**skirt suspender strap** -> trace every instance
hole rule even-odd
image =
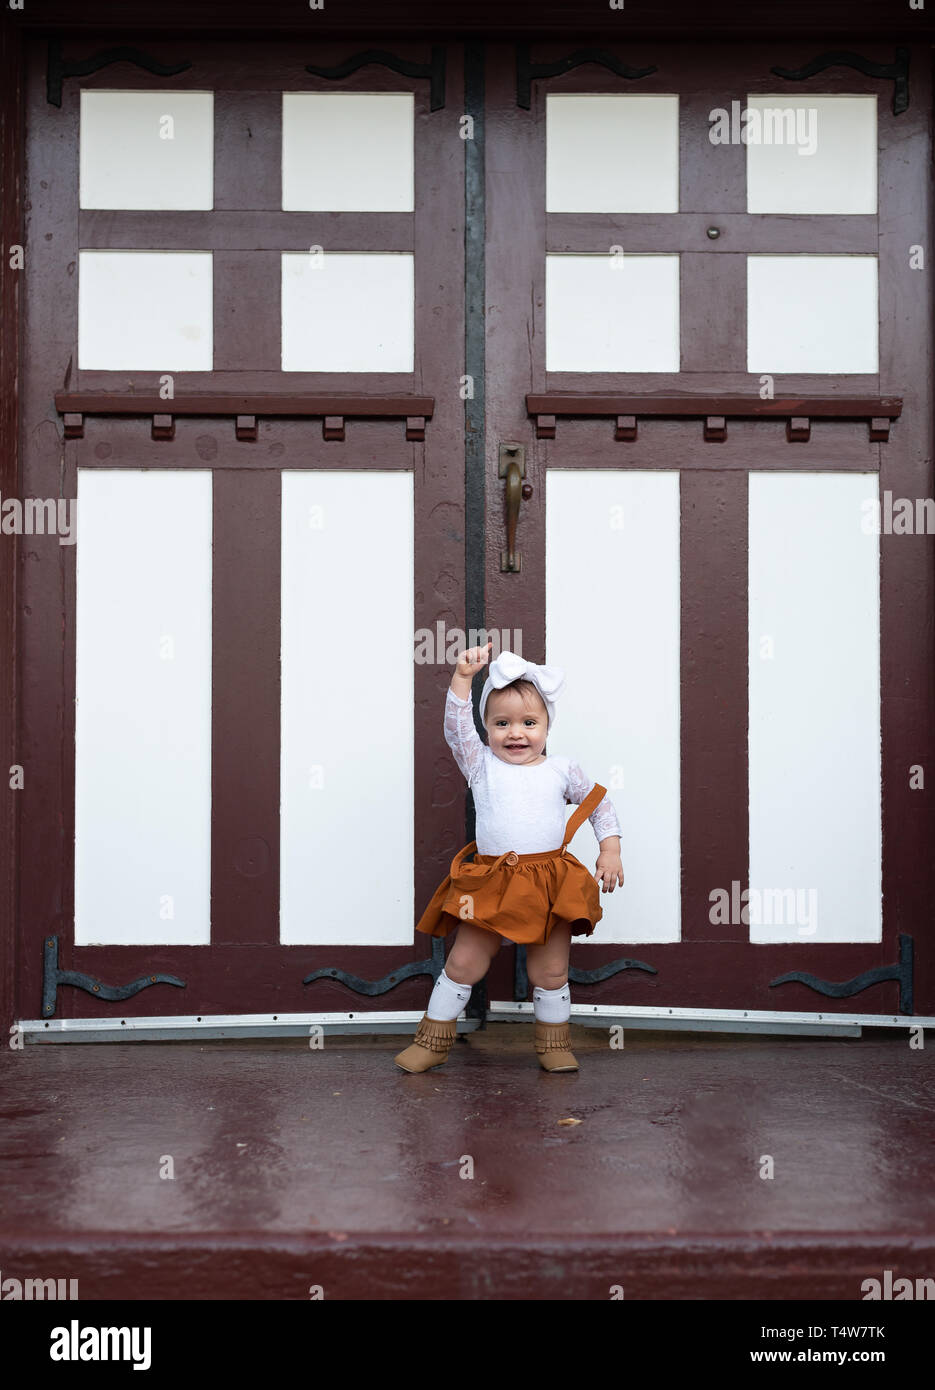
[[[566,826],[565,835],[561,847],[563,851],[583,823],[594,811],[606,795],[606,787],[596,784],[585,799],[578,807],[569,819]]]
[[[476,851],[478,843],[474,840],[457,852],[451,863],[449,874],[452,881],[456,879],[461,869],[463,860],[471,852]],[[471,875],[472,882],[486,878],[496,871],[511,852],[507,849],[496,860],[479,873]]]
[[[449,873],[450,878],[454,880],[461,868],[462,863],[468,854],[476,850],[477,844],[475,839],[458,851],[451,862]]]

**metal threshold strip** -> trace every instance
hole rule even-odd
[[[197,1040],[214,1039],[311,1037],[313,1029],[320,1029],[322,1035],[343,1034],[413,1034],[424,1010],[342,1012],[134,1017],[128,1015],[87,1019],[22,1020],[17,1024],[26,1043]],[[458,1022],[458,1033],[471,1032],[480,1026],[480,1020],[461,1017]]]
[[[201,1040],[214,1039],[312,1037],[312,1029],[321,1030],[321,1036],[364,1034],[410,1034],[423,1016],[421,1009],[390,1012],[342,1012],[184,1016],[118,1017],[83,1019],[22,1020],[16,1025],[25,1043]],[[571,1005],[571,1023],[604,1030],[614,1025],[657,1031],[716,1032],[809,1035],[860,1036],[863,1027],[935,1029],[935,1017],[910,1015],[834,1014],[603,1005]],[[492,1001],[487,1014],[488,1022],[528,1022],[534,1018],[532,1002]],[[480,1019],[460,1017],[457,1032],[470,1033],[480,1027]]]
[[[584,1027],[605,1028],[615,1025],[649,1030],[781,1034],[860,1036],[863,1027],[912,1028],[935,1028],[935,1016],[826,1013],[647,1006],[597,1005],[571,1004],[571,1022]],[[487,1017],[490,1022],[526,1022],[535,1016],[532,1002],[490,1001]]]

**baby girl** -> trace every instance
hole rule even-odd
[[[485,745],[475,730],[471,697],[471,678],[488,661],[491,642],[462,653],[446,697],[444,736],[474,796],[477,839],[459,851],[415,929],[437,937],[457,928],[456,939],[436,983],[412,1044],[394,1059],[405,1072],[421,1072],[446,1061],[456,1033],[456,1022],[476,982],[483,978],[504,939],[527,945],[527,974],[534,987],[535,1045],[540,1064],[546,1071],[576,1071],[579,1065],[570,1050],[568,966],[571,935],[591,935],[602,914],[598,885],[607,893],[624,880],[620,856],[620,826],[605,788],[591,781],[572,758],[544,753],[565,677],[557,667],[531,663],[507,650],[492,662],[479,707],[489,740]],[[601,845],[594,877],[566,846],[587,816]],[[565,804],[579,805],[565,825]],[[472,864],[462,862],[471,850],[476,850]]]

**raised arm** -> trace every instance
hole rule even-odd
[[[621,837],[621,830],[615,810],[609,796],[605,796],[588,819],[602,848],[606,839],[611,836]],[[580,765],[569,759],[566,798],[574,804],[579,805],[583,802],[595,784],[594,780],[587,777]]]
[[[478,734],[474,723],[471,687],[473,676],[488,661],[490,642],[486,646],[469,649],[463,653],[456,666],[446,698],[444,725],[445,739],[470,787],[484,765],[485,746]]]
[[[486,748],[475,729],[472,698],[462,699],[450,687],[446,695],[444,723],[445,739],[452,752],[459,767],[470,787],[483,766]]]

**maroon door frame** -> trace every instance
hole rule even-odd
[[[281,470],[288,468],[410,469],[415,475],[415,627],[460,627],[463,514],[463,227],[462,54],[459,45],[377,35],[373,45],[420,67],[417,76],[370,63],[340,78],[340,90],[415,92],[416,208],[414,213],[288,213],[279,208],[280,110],[282,90],[336,90],[337,80],[305,72],[306,60],[325,70],[339,67],[360,48],[359,42],[243,44],[184,38],[146,40],[151,59],[182,71],[168,78],[125,63],[63,82],[60,107],[47,98],[47,46],[35,39],[27,45],[27,200],[31,274],[27,282],[23,458],[27,495],[76,497],[77,467],[211,468],[214,478],[213,670],[212,763],[212,946],[73,946],[75,551],[52,536],[30,538],[30,564],[24,569],[21,644],[25,690],[21,737],[27,773],[22,809],[19,964],[16,1003],[19,1017],[40,1017],[44,960],[112,986],[160,975],[184,981],[185,993],[159,978],[125,1004],[65,983],[42,1017],[84,1018],[130,1011],[134,1016],[420,1009],[431,981],[423,973],[368,999],[328,975],[304,985],[306,975],[336,969],[371,982],[428,962],[434,953],[423,937],[393,948],[279,945],[279,519]],[[176,397],[199,397],[203,414],[171,417],[172,401],[153,406],[158,374],[77,369],[77,250],[97,246],[214,250],[215,373],[174,372]],[[77,205],[78,109],[80,86],[215,91],[215,211],[202,213],[82,212]],[[317,244],[331,250],[412,250],[416,268],[416,358],[412,374],[279,373],[279,253]],[[423,904],[464,836],[464,801],[455,766],[439,771],[437,754],[448,666],[415,665],[416,903]],[[114,414],[105,394],[151,398],[136,416]],[[322,419],[281,417],[285,396],[302,399],[292,412],[318,408]],[[63,44],[64,62],[84,58],[90,43],[81,37]],[[364,418],[375,397],[389,397],[388,419]],[[360,910],[379,912],[379,894],[363,892]]]
[[[66,721],[58,686],[45,684],[44,676],[60,672],[65,655],[59,635],[46,614],[44,630],[26,597],[14,595],[20,568],[13,563],[14,554],[24,563],[23,546],[16,537],[0,539],[0,641],[5,658],[0,669],[0,744],[8,754],[8,764],[25,764],[34,817],[31,843],[18,853],[16,812],[24,813],[25,792],[3,798],[0,808],[0,979],[11,1017],[36,1016],[41,988],[41,934],[64,923],[63,874],[68,839],[58,816],[67,802],[62,771]],[[928,925],[924,910],[931,896],[931,794],[916,793],[908,806],[901,799],[905,793],[895,782],[909,762],[925,764],[931,741],[931,594],[927,576],[919,583],[922,565],[908,552],[929,546],[924,537],[905,545],[902,554],[893,543],[910,539],[890,537],[884,541],[884,688],[905,678],[904,697],[898,702],[884,700],[884,890],[889,921],[897,930],[918,934]],[[185,5],[144,0],[120,16],[120,32],[104,27],[112,23],[110,8],[91,1],[78,12],[61,0],[34,0],[22,14],[0,16],[0,64],[4,123],[0,154],[3,193],[2,218],[4,248],[25,243],[25,190],[22,182],[26,137],[25,117],[20,104],[25,42],[30,31],[45,37],[43,26],[68,26],[76,37],[67,41],[65,51],[79,58],[123,40],[125,33],[139,43],[139,30],[170,35],[163,46],[175,52],[186,29],[210,33],[216,26],[216,13],[196,0]],[[58,495],[55,453],[61,450],[61,420],[51,402],[52,393],[75,384],[67,369],[73,349],[58,314],[47,311],[42,351],[49,368],[44,381],[27,380],[22,402],[18,377],[30,360],[20,349],[24,275],[11,271],[6,255],[0,258],[0,382],[0,491],[4,497],[23,495],[18,484],[18,446],[23,439],[41,439],[43,460],[41,489],[32,488],[30,495]],[[892,61],[893,44],[929,36],[933,18],[924,12],[903,15],[900,31],[895,30],[890,6],[877,0],[856,12],[846,0],[817,0],[791,15],[787,0],[763,5],[754,13],[730,0],[710,6],[704,16],[704,32],[699,31],[697,8],[672,0],[662,38],[668,45],[674,33],[693,40],[727,35],[781,32],[793,23],[801,35],[816,35],[803,44],[786,39],[770,50],[771,62],[780,63],[785,53],[794,64],[830,46],[825,37],[834,31],[836,47],[860,48],[883,61]],[[490,452],[509,421],[512,425],[505,436],[527,439],[529,475],[539,483],[548,459],[578,440],[587,447],[590,466],[603,455],[607,466],[620,467],[620,446],[609,443],[608,422],[575,422],[560,428],[554,445],[535,444],[530,420],[521,406],[527,393],[556,386],[531,372],[524,381],[504,342],[501,361],[493,341],[489,351],[491,426],[488,430],[488,493],[494,504],[490,517],[498,517],[502,485],[495,477]],[[416,773],[417,806],[425,794],[432,808],[417,838],[416,907],[426,900],[450,849],[464,841],[461,813],[462,787],[441,771],[437,784],[432,782],[438,749],[437,710],[447,682],[447,673],[416,668],[416,725],[436,740],[433,746],[419,738]],[[931,343],[917,334],[915,342],[901,337],[892,344],[887,387],[905,398],[907,413],[912,410],[915,434],[909,437],[904,419],[890,444],[881,453],[881,485],[916,496],[931,490],[930,403],[918,389],[930,376]],[[437,6],[410,5],[398,18],[398,29],[421,35],[479,33],[514,28],[520,38],[533,39],[535,62],[570,51],[581,35],[581,10],[545,15],[537,4],[534,16],[509,0],[481,1],[468,11],[439,12]],[[459,517],[463,520],[461,489],[451,487],[440,462],[434,476],[423,447],[409,454],[425,485],[450,523],[432,530],[434,559],[428,566],[417,551],[417,597],[425,606],[425,626],[432,627],[437,617],[452,625],[466,626],[458,597],[460,567],[464,559],[457,536]],[[735,673],[746,642],[740,643],[735,573],[723,573],[709,592],[716,599],[718,583],[733,616],[724,633],[723,670],[708,662],[682,678],[697,688],[693,741],[683,751],[683,785],[695,767],[705,768],[705,744],[696,737],[702,721],[704,685],[721,678],[725,694],[736,691]],[[501,577],[494,562],[503,541],[492,521],[488,526],[488,625],[522,624],[526,634],[539,630],[540,657],[544,648],[543,614],[534,601],[525,613],[514,589],[502,589],[513,577]],[[514,60],[511,42],[489,48],[488,84],[491,137],[497,138],[497,122],[516,123],[519,145],[525,137],[508,74],[508,64]],[[293,6],[272,0],[259,16],[255,7],[232,5],[225,12],[231,31],[257,36],[292,35],[292,50],[301,54],[303,38],[295,35]],[[914,147],[927,140],[931,114],[928,49],[918,44],[913,47],[910,115],[915,129]],[[78,240],[73,227],[71,249],[57,247],[53,257],[34,231],[38,214],[35,202],[31,210],[30,269],[37,277],[53,275],[66,296],[74,291],[65,278]],[[888,233],[905,241],[923,240],[913,230],[919,220],[929,223],[930,170],[923,160],[908,203],[909,213]],[[141,967],[149,969],[164,948],[146,948],[144,960],[130,961],[131,948],[106,948],[112,954],[98,958],[112,979],[127,980]],[[381,19],[367,0],[348,0],[340,17],[345,30],[364,36],[369,47]],[[660,422],[641,440],[641,455],[652,437],[661,467],[674,442],[683,448],[689,432],[676,422]],[[916,1010],[930,1012],[935,994],[927,949],[916,953]],[[43,747],[20,720],[16,697],[22,679],[22,714],[38,701],[44,704],[44,728],[52,732],[52,745]],[[274,1008],[347,1008],[348,992],[324,984],[313,1005],[304,991],[299,1005],[287,1004],[277,995]],[[730,470],[708,472],[708,500],[714,505],[716,487],[732,504],[733,527],[740,528],[741,514]],[[786,987],[782,1006],[831,1011],[836,1005],[797,986]],[[415,981],[386,996],[386,1005],[397,1008],[419,1008],[425,999],[424,981]],[[77,1016],[101,1011],[96,1000],[86,1010],[80,991],[61,990],[57,1016]],[[454,117],[461,66],[457,43],[448,43],[448,108]],[[427,442],[452,426],[439,415],[448,407],[453,421],[462,406],[435,389],[435,416]],[[531,525],[536,502],[523,509],[520,533],[526,567],[535,560],[536,534]],[[30,562],[55,573],[57,565],[44,538],[30,538]],[[871,1007],[870,1000],[885,995],[887,1005],[895,1005],[895,987],[887,984],[845,1003],[847,1011]],[[145,991],[134,1000],[133,1013],[160,1013],[173,1007],[162,990],[163,1000],[149,1004],[147,999],[157,991]],[[686,848],[686,873],[689,885],[703,862],[704,843],[698,838]],[[653,18],[633,13],[628,20],[628,36],[652,32]],[[902,286],[896,303],[910,315],[917,281]],[[31,59],[32,81],[43,81],[41,43],[35,42]],[[727,799],[708,774],[707,783],[699,781],[699,798]],[[549,30],[566,32],[573,41],[541,45],[534,39]],[[217,459],[223,446],[229,449],[233,424],[214,430]],[[906,843],[887,844],[886,826],[899,823],[899,808],[906,810],[899,828]],[[462,308],[456,293],[444,308],[448,325],[457,321]],[[521,293],[514,325],[532,329],[525,301]],[[124,65],[111,71],[107,86],[118,73],[120,84],[130,86],[134,68]],[[585,89],[596,90],[602,69],[592,66],[579,70],[588,75]],[[722,853],[739,844],[736,820],[721,844]],[[16,631],[33,656],[32,664],[24,668],[15,639]],[[839,424],[828,438],[837,438],[840,430],[856,443],[861,431]],[[683,486],[704,482],[704,473],[682,471]],[[602,42],[619,52],[619,28],[605,34]],[[919,666],[906,665],[904,658],[918,638]],[[489,187],[491,224],[496,237],[496,189]],[[36,140],[35,119],[50,115],[41,108],[29,115],[31,139]],[[528,250],[541,265],[542,231]],[[843,88],[858,91],[859,74],[849,71]],[[305,948],[278,948],[302,955],[300,970],[306,969],[308,954]],[[48,196],[41,202],[47,221],[55,210]],[[387,40],[387,46],[401,53],[399,34]],[[719,739],[735,749],[729,730],[719,731]],[[904,626],[898,627],[895,596],[899,595]],[[488,260],[494,271],[497,242],[493,239]],[[879,83],[882,111],[886,104],[887,83]],[[626,59],[637,66],[636,51],[627,44]],[[321,34],[329,19],[318,15],[315,29]],[[39,118],[39,128],[54,136],[52,124]],[[880,963],[891,963],[894,957],[880,947]],[[79,967],[83,964],[74,953],[62,963]],[[510,997],[509,989],[493,988],[493,997]],[[405,952],[373,947],[393,955],[394,965]],[[697,809],[683,801],[683,813],[697,816]],[[460,255],[458,239],[452,236],[448,246]],[[755,424],[752,439],[762,440],[762,427]],[[17,883],[16,864],[22,862],[23,883]],[[818,79],[824,91],[833,69]],[[155,454],[155,466],[165,466],[165,454]],[[42,635],[51,643],[42,660]],[[433,383],[420,380],[418,389],[429,391]],[[263,1002],[252,996],[249,1007],[262,1008]],[[432,746],[431,758],[421,756],[420,749]],[[414,53],[416,45],[407,37],[404,46]],[[323,62],[317,42],[313,61]],[[730,439],[741,438],[736,427],[731,426]],[[917,365],[919,380],[911,377],[911,365]],[[760,1007],[778,1007],[773,997]],[[874,33],[886,36],[879,43],[871,40]],[[532,92],[543,89],[540,81],[532,83]],[[73,486],[75,465],[72,461],[69,483]],[[413,951],[413,960],[424,953],[420,946]],[[135,444],[150,443],[137,433]],[[889,322],[895,325],[901,315],[895,312]],[[41,824],[35,824],[35,812],[43,814]],[[561,244],[550,240],[550,249],[561,249]],[[429,588],[420,591],[420,574]],[[428,44],[421,44],[418,51],[424,57]],[[303,446],[314,436],[302,434]],[[337,466],[326,453],[327,467]],[[678,947],[653,948],[669,953]],[[537,531],[541,550],[541,517]],[[736,763],[731,777],[737,785]],[[820,958],[809,952],[816,967]],[[417,517],[417,546],[421,540]],[[881,349],[886,345],[885,323]],[[897,440],[903,452],[893,451]],[[615,956],[621,948],[607,948]],[[380,69],[367,69],[369,77]]]
[[[919,272],[909,269],[909,245],[929,245],[932,120],[930,52],[924,43],[910,46],[911,101],[894,115],[896,83],[842,66],[827,67],[809,80],[785,81],[770,69],[802,70],[816,55],[815,42],[783,38],[750,46],[643,41],[607,47],[640,76],[622,77],[599,63],[564,64],[575,45],[553,39],[521,46],[490,44],[487,69],[487,483],[489,516],[501,516],[504,484],[497,476],[497,441],[524,441],[532,499],[522,504],[517,534],[521,573],[500,571],[501,523],[489,525],[487,545],[487,626],[522,628],[528,658],[545,661],[545,474],[548,467],[680,469],[681,577],[682,939],[678,943],[598,946],[572,942],[571,975],[576,1003],[876,1014],[935,1010],[931,917],[935,831],[932,788],[909,790],[909,767],[932,766],[934,666],[931,541],[923,536],[881,535],[881,659],[884,923],[881,943],[751,945],[747,926],[712,926],[709,893],[717,883],[748,882],[747,641],[747,478],[749,469],[878,469],[881,489],[912,498],[932,493],[932,348],[929,303]],[[726,419],[726,438],[704,438],[703,419],[643,419],[634,431],[620,404],[600,418],[547,418],[556,394],[702,397],[697,415],[723,416],[727,395],[759,400],[760,374],[745,371],[745,253],[806,251],[877,252],[880,272],[880,370],[878,375],[775,375],[775,395],[803,400],[791,414],[808,416],[808,398],[903,397],[903,409],[884,442],[874,442],[866,420],[812,420],[810,439],[789,443],[782,420]],[[752,93],[870,92],[879,95],[879,216],[775,216],[745,213],[745,145],[711,145],[708,112]],[[606,250],[617,243],[629,251],[678,251],[681,259],[681,374],[545,372],[545,253]],[[677,92],[680,97],[680,212],[662,215],[545,213],[545,101],[547,92]],[[501,952],[488,981],[491,999],[514,999],[512,964]],[[861,988],[835,999],[802,980],[774,984],[789,972],[804,972],[819,982],[854,982]],[[527,111],[517,79],[529,62],[554,74],[531,79]],[[892,62],[890,41],[861,46],[871,62]],[[615,973],[593,984],[581,974],[602,968]],[[722,230],[717,241],[706,236],[712,222]],[[915,1004],[910,988],[914,944]],[[516,997],[525,998],[521,968]]]
[[[20,495],[18,468],[19,382],[23,271],[11,267],[11,247],[23,245],[23,107],[21,38],[10,24],[0,24],[0,101],[3,110],[0,125],[0,496],[4,499]],[[21,763],[17,734],[18,694],[17,625],[18,537],[0,533],[0,786],[0,1015],[9,1029],[17,1015],[14,987],[16,976],[15,926],[17,919],[16,868],[18,853],[17,797],[22,794],[10,788],[10,768]]]

